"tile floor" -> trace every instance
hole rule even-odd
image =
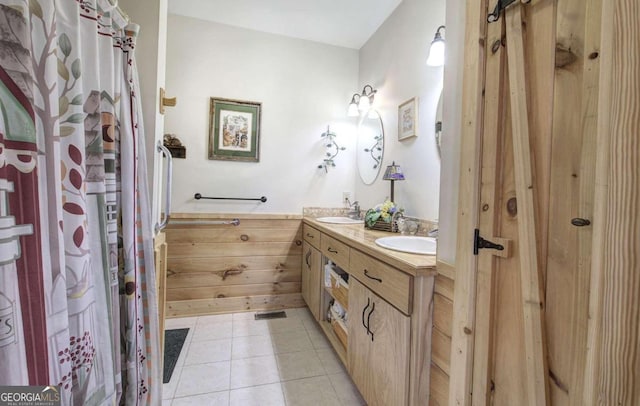
[[[163,385],[163,405],[180,406],[191,405],[266,406],[270,405],[305,406],[366,405],[325,336],[307,308],[286,309],[287,319],[254,320],[254,312],[172,319],[166,320],[165,328],[170,329],[189,327],[189,332],[170,382]]]

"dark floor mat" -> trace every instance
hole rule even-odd
[[[168,383],[170,380],[186,338],[189,330],[188,328],[165,330],[164,349],[164,360],[163,383]]]

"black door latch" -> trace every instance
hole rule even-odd
[[[508,6],[515,2],[517,0],[498,0],[494,9],[493,12],[488,15],[487,20],[490,23],[496,22],[499,18],[502,11],[508,7],[506,6]],[[523,3],[528,3],[532,0],[524,0]]]
[[[499,244],[494,243],[490,241],[486,240],[480,236],[480,232],[479,229],[474,229],[474,246],[473,251],[474,255],[478,255],[478,251],[485,248],[494,249],[500,251],[504,250],[504,246]]]

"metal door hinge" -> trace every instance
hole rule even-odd
[[[509,242],[509,240],[500,239],[499,243],[495,243],[491,241],[485,239],[480,236],[480,230],[475,228],[474,233],[474,244],[473,251],[474,255],[478,255],[479,249],[484,249],[486,248],[490,249],[494,249],[498,251],[505,251],[505,248],[504,244]],[[508,256],[506,255],[502,255],[496,253],[496,255],[501,256]]]

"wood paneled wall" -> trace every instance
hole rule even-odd
[[[452,322],[454,284],[453,277],[453,267],[445,263],[439,262],[437,266],[439,274],[435,277],[434,297],[433,295],[434,305],[432,340],[432,357],[430,377],[430,395],[429,404],[433,406],[443,406],[448,404],[449,393],[450,360],[451,344]]]
[[[258,215],[174,214],[166,232],[168,246],[167,287],[167,317],[176,317],[255,310],[268,310],[304,306],[301,296],[301,256],[302,250],[301,217],[288,215]],[[227,221],[237,217],[241,221],[239,226],[213,224],[214,221]]]
[[[598,118],[597,147],[594,214],[592,272],[590,285],[586,372],[584,404],[617,405],[640,405],[640,221],[640,35],[638,23],[640,19],[640,3],[636,0],[619,0],[614,2],[603,2],[601,25],[602,29],[600,87]]]

